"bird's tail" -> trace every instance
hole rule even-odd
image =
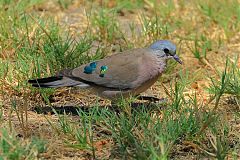
[[[87,87],[87,84],[83,83],[84,82],[77,81],[67,77],[61,76],[54,76],[52,77],[45,78],[30,80],[28,80],[28,83],[32,84],[33,87],[46,88],[50,88],[67,87],[77,86],[82,87]]]

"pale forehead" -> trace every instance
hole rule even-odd
[[[169,49],[172,50],[176,50],[176,46],[171,42],[167,40],[160,40],[158,41],[157,41],[152,44],[151,44],[150,48],[153,49],[157,49],[164,48],[164,47]]]

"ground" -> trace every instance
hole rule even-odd
[[[60,0],[56,1],[36,0],[30,0],[14,1],[10,0],[0,2],[0,30],[0,82],[1,86],[0,99],[0,159],[240,159],[240,116],[239,112],[240,108],[240,61],[239,57],[240,49],[240,16],[239,1],[235,0],[201,1],[168,0],[164,1],[144,0],[124,0],[88,1]],[[173,41],[177,46],[177,52],[182,60],[183,66],[169,60],[167,70],[155,84],[143,94],[167,99],[160,103],[143,102],[133,98],[120,100],[118,106],[112,106],[109,100],[102,99],[85,90],[81,90],[77,88],[37,89],[32,87],[27,83],[28,79],[51,76],[61,69],[74,67],[119,52],[133,48],[145,47],[158,39],[167,39]]]

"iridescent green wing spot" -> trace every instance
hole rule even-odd
[[[104,77],[105,74],[108,69],[108,67],[106,66],[101,66],[100,71],[99,77],[100,75],[100,77]]]

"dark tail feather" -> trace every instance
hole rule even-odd
[[[28,83],[32,84],[33,87],[48,88],[66,87],[74,86],[82,84],[82,82],[71,79],[67,77],[59,76],[53,76],[55,77],[42,78],[40,79],[28,80]]]
[[[32,84],[37,83],[44,83],[51,82],[55,81],[60,80],[64,77],[61,76],[57,76],[59,77],[52,77],[42,78],[38,79],[28,80],[28,83]]]

